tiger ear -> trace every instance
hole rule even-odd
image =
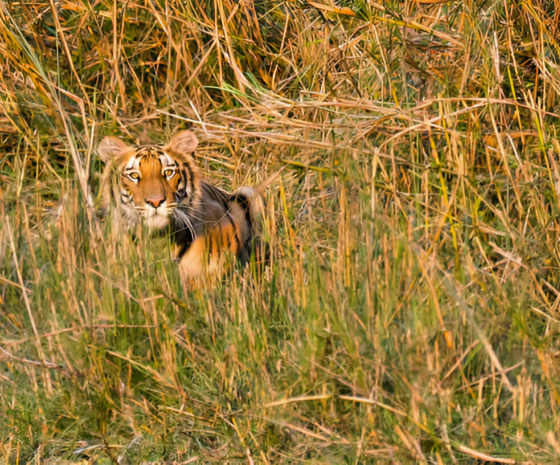
[[[106,164],[116,159],[116,157],[129,147],[123,141],[116,137],[110,136],[105,136],[99,144],[97,150],[99,156],[102,161]]]
[[[194,133],[188,130],[184,130],[179,132],[174,135],[166,146],[164,150],[180,155],[188,155],[193,153],[196,149],[198,145],[198,140]]]

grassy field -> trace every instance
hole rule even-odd
[[[366,1],[162,0],[39,0],[0,2],[0,463],[23,463],[297,463],[560,463],[560,50],[560,0],[438,2],[431,0],[377,3]],[[227,189],[263,182],[282,170],[266,191],[265,235],[274,253],[266,271],[234,266],[220,283],[183,292],[167,238],[120,237],[95,212],[101,165],[94,148],[104,135],[117,135],[131,143],[164,142],[179,128],[192,128],[201,142],[196,158],[206,178]]]

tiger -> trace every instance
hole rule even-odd
[[[263,203],[259,192],[254,187],[246,186],[230,193],[202,179],[193,157],[198,145],[198,139],[192,131],[182,130],[174,135],[166,145],[150,144],[131,147],[117,137],[107,136],[102,139],[97,148],[98,155],[105,166],[101,179],[102,210],[107,211],[113,203],[121,224],[127,231],[144,224],[151,231],[169,231],[175,243],[174,258],[179,265],[181,280],[188,285],[203,277],[215,277],[221,275],[228,256],[234,255],[243,264],[259,256]]]

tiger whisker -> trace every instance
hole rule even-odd
[[[189,230],[194,237],[196,237],[196,233],[193,225],[188,215],[183,211],[177,208],[174,212],[173,219],[177,222],[177,226],[185,226],[177,231]]]

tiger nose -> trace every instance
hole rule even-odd
[[[154,208],[158,208],[165,200],[165,198],[164,196],[161,196],[157,197],[150,197],[145,199],[145,202],[150,205]]]

